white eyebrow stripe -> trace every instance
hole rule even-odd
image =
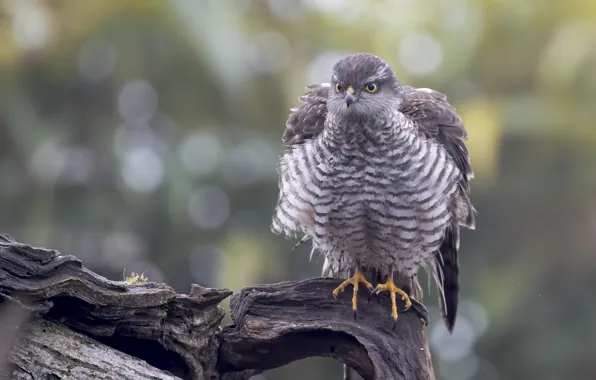
[[[385,64],[379,67],[376,72],[372,76],[368,77],[365,83],[369,82],[373,82],[385,77],[386,77],[386,71],[388,67],[388,65],[386,62]]]

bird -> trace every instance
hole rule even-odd
[[[333,65],[330,82],[307,86],[299,106],[291,109],[282,137],[282,143],[285,149],[278,162],[279,197],[274,207],[271,225],[273,233],[300,240],[299,245],[310,240],[313,252],[319,252],[324,258],[322,275],[329,277],[341,276],[347,279],[332,291],[335,297],[349,285],[353,286],[352,309],[356,317],[358,288],[362,285],[375,295],[388,291],[391,301],[391,316],[395,323],[398,317],[396,297],[401,297],[407,309],[411,307],[418,286],[417,275],[421,266],[433,277],[438,290],[441,315],[447,329],[452,333],[456,319],[459,297],[459,268],[460,228],[475,229],[476,210],[472,202],[469,182],[474,176],[466,143],[467,131],[461,118],[443,93],[432,89],[401,85],[389,63],[372,53],[353,53],[340,59]],[[365,276],[368,270],[381,276],[376,288]],[[405,278],[405,284],[395,284],[394,278]]]

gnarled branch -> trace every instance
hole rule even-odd
[[[88,270],[73,256],[60,256],[57,251],[34,247],[16,242],[7,235],[0,235],[0,298],[16,300],[24,308],[29,310],[36,316],[61,323],[104,344],[146,361],[157,368],[168,371],[179,377],[198,380],[215,378],[219,375],[215,369],[218,344],[219,324],[225,313],[218,303],[232,293],[228,290],[210,289],[193,285],[190,295],[178,294],[170,287],[164,284],[151,283],[140,285],[128,285],[123,282],[111,281]]]
[[[432,370],[423,332],[423,321],[413,312],[401,313],[395,326],[390,316],[390,303],[388,297],[381,297],[379,304],[374,297],[368,302],[368,292],[364,287],[359,294],[359,311],[355,320],[350,306],[352,292],[341,293],[338,301],[332,297],[332,291],[339,284],[337,279],[313,279],[300,282],[288,282],[247,288],[232,297],[231,306],[234,325],[226,327],[222,333],[219,367],[222,372],[241,372],[246,369],[261,371],[280,366],[299,359],[315,356],[332,357],[355,369],[364,379],[371,380],[429,380],[433,378]]]

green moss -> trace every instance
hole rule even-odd
[[[132,272],[130,276],[126,277],[124,281],[129,285],[135,285],[144,284],[148,282],[148,278],[144,277],[144,273],[138,273]]]

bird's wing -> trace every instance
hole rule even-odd
[[[460,221],[462,225],[473,229],[475,225],[475,213],[472,207],[469,180],[474,177],[468,150],[465,144],[467,137],[467,132],[462,120],[453,106],[449,104],[445,95],[435,90],[424,88],[416,88],[409,86],[403,86],[403,93],[404,99],[399,110],[416,123],[420,132],[428,138],[433,138],[445,148],[462,175],[459,182],[461,199],[469,209],[465,219]]]
[[[330,85],[326,83],[307,86],[308,91],[304,95],[299,98],[302,103],[299,107],[293,109],[286,123],[286,127],[282,137],[282,142],[286,145],[291,145],[300,144],[318,135],[323,130],[325,121],[327,114],[327,98]]]
[[[282,136],[282,141],[284,145],[291,146],[301,144],[315,137],[322,132],[327,114],[327,103],[328,91],[331,86],[327,83],[313,85],[307,86],[307,92],[298,99],[303,103],[298,107],[291,109],[291,113],[286,122],[285,130]],[[294,248],[299,246],[310,238],[306,234]]]
[[[468,190],[468,180],[474,177],[470,162],[468,151],[464,142],[467,138],[467,131],[460,117],[453,106],[449,104],[445,95],[435,90],[424,88],[416,88],[409,86],[402,86],[404,99],[400,108],[400,111],[416,122],[420,130],[426,137],[434,138],[444,146],[462,174],[462,185]]]
[[[399,110],[414,121],[418,127],[420,132],[428,138],[433,138],[443,145],[462,175],[459,181],[460,190],[456,196],[455,207],[461,207],[464,211],[464,217],[455,221],[448,227],[438,253],[435,259],[432,271],[438,286],[440,295],[439,300],[442,312],[447,328],[451,331],[454,326],[457,310],[459,290],[459,268],[458,257],[460,224],[470,228],[474,228],[475,222],[475,211],[472,205],[469,182],[473,175],[468,151],[464,141],[467,137],[467,132],[461,119],[453,106],[449,104],[445,95],[432,89],[420,89],[404,85],[403,90],[404,100]]]

